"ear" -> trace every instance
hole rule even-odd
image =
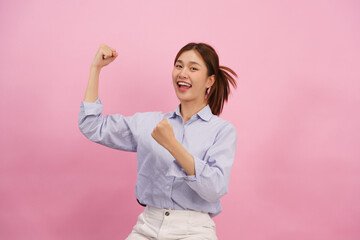
[[[215,75],[214,74],[210,76],[209,76],[207,80],[207,83],[206,88],[209,88],[214,84],[215,80]]]

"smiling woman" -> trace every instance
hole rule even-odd
[[[181,103],[181,111],[185,122],[190,119],[191,116],[199,110],[203,108],[207,105],[207,101],[205,97],[206,93],[206,90],[212,86],[215,80],[214,75],[208,76],[206,65],[202,58],[200,54],[194,50],[188,50],[190,51],[183,52],[176,61],[175,64],[172,75],[176,94]]]
[[[176,82],[182,83],[181,78],[187,73],[196,79],[200,78],[205,79],[206,77],[205,84],[206,90],[200,93],[202,99],[204,99],[207,104],[209,104],[213,114],[218,115],[222,112],[224,104],[228,99],[228,95],[230,94],[230,84],[234,87],[236,87],[236,82],[230,74],[237,77],[236,73],[230,68],[219,65],[219,59],[217,53],[210,45],[202,43],[189,43],[181,49],[175,58],[173,74],[173,80]],[[186,72],[186,67],[190,72]],[[174,80],[175,77],[179,80]],[[178,93],[177,96],[180,100]],[[179,86],[179,92],[181,90]],[[213,84],[215,84],[213,88]]]
[[[95,142],[115,149],[137,152],[138,162],[138,169],[136,187],[136,197],[139,203],[146,207],[143,213],[139,216],[138,221],[127,239],[217,239],[214,221],[210,218],[217,215],[222,211],[220,200],[228,191],[229,180],[236,149],[237,134],[233,124],[219,117],[230,92],[230,85],[236,86],[236,82],[230,74],[237,76],[231,69],[219,66],[218,56],[212,47],[203,43],[189,43],[180,50],[175,58],[172,79],[175,92],[180,102],[179,106],[173,112],[163,113],[157,112],[139,113],[126,117],[120,114],[102,116],[103,107],[98,96],[99,75],[101,68],[114,60],[118,55],[115,49],[105,45],[101,45],[91,67],[90,76],[85,96],[80,108],[79,117],[79,128],[86,137]]]

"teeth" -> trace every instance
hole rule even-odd
[[[178,82],[178,85],[181,85],[190,87],[191,85],[187,83],[183,82]]]

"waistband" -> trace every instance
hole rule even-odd
[[[208,213],[191,210],[174,210],[170,208],[171,209],[161,209],[149,206],[146,206],[145,211],[149,213],[150,212],[153,214],[165,216],[170,216],[170,215],[174,216],[189,217],[210,217]]]

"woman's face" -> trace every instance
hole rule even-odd
[[[195,104],[203,104],[205,100],[205,93],[207,88],[211,87],[215,79],[214,75],[208,76],[207,69],[206,65],[201,56],[197,51],[193,50],[189,50],[182,53],[177,60],[173,69],[172,75],[173,83],[175,90],[177,96],[181,103],[189,102],[193,102]]]

